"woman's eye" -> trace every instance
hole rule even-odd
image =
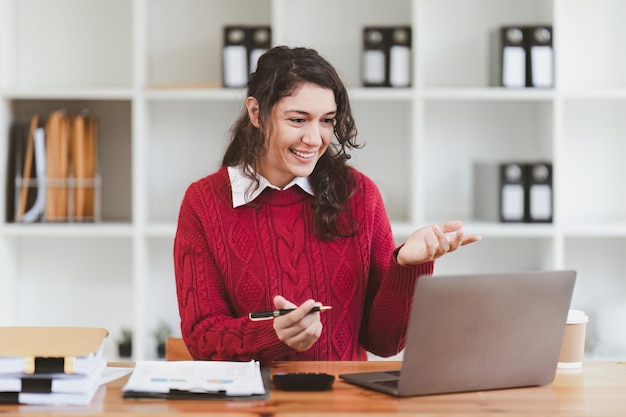
[[[301,124],[305,122],[305,119],[303,118],[294,118],[290,120],[293,120],[291,121],[297,124]]]

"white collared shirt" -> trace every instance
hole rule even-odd
[[[248,194],[249,187],[254,183],[250,178],[246,177],[243,173],[241,167],[237,166],[229,166],[227,167],[231,185],[233,208],[236,208],[252,201],[261,194],[263,190],[267,187],[278,190],[282,188],[272,185],[267,179],[261,175],[257,174],[259,181],[259,187]],[[297,184],[303,190],[309,194],[314,195],[312,188],[309,181],[309,177],[297,177],[282,189],[285,190]]]

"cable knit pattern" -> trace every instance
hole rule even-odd
[[[174,261],[182,334],[191,353],[197,359],[224,360],[259,360],[265,365],[277,360],[366,360],[366,350],[380,356],[388,356],[398,353],[404,346],[406,329],[415,281],[421,275],[432,274],[433,262],[411,267],[400,266],[395,259],[395,247],[388,218],[378,188],[369,178],[356,171],[358,190],[346,207],[360,227],[356,236],[321,242],[312,232],[312,197],[296,186],[280,191],[267,188],[252,203],[236,208],[232,208],[231,189],[226,168],[222,167],[219,171],[192,184],[188,189],[181,205],[174,247]],[[270,321],[252,322],[247,318],[248,312],[273,309],[273,297],[280,294],[298,305],[310,297],[334,308],[321,314],[323,329],[320,339],[307,352],[297,352],[278,340]]]

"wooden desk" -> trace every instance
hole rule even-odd
[[[263,401],[200,401],[166,400],[123,400],[121,390],[128,377],[121,378],[101,387],[90,405],[83,407],[17,406],[0,406],[0,416],[22,414],[36,416],[67,415],[71,416],[98,415],[119,417],[134,415],[153,416],[190,415],[223,415],[231,417],[294,417],[366,415],[371,417],[395,414],[441,416],[503,414],[509,416],[535,415],[548,416],[609,416],[626,415],[626,362],[599,362],[593,361],[584,363],[583,368],[576,371],[559,371],[554,382],[549,386],[420,397],[398,398],[353,386],[336,379],[332,391],[303,393],[272,390],[270,399]],[[400,362],[282,362],[275,365],[271,372],[325,372],[331,374],[360,371],[398,369]]]

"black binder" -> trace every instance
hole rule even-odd
[[[548,162],[538,162],[534,163],[529,163],[527,167],[527,186],[526,193],[527,199],[526,220],[529,222],[542,223],[551,223],[553,219],[553,195],[552,164]]]
[[[520,162],[506,162],[502,163],[490,162],[475,163],[474,170],[474,214],[477,219],[495,222],[524,222],[526,218],[526,173],[525,164]]]
[[[369,26],[363,28],[362,63],[362,80],[364,87],[411,87],[411,64],[412,32],[410,26]]]
[[[504,87],[515,88],[533,87],[548,88],[554,86],[553,34],[551,25],[535,25],[531,26],[504,26],[500,28],[498,41],[500,58],[499,79],[499,85]]]
[[[507,162],[477,162],[474,167],[474,214],[477,219],[496,222],[513,223],[551,223],[553,219],[553,198],[552,163],[543,161],[511,161]]]
[[[239,26],[228,26],[224,27],[223,51],[223,83],[224,87],[241,88],[246,87],[249,78],[249,74],[255,71],[258,59],[265,51],[271,47],[271,28],[268,26]]]
[[[554,71],[553,64],[554,60],[553,55],[552,26],[537,26],[528,29],[530,65],[530,79],[526,84],[532,87],[541,87],[548,88],[554,86]]]

